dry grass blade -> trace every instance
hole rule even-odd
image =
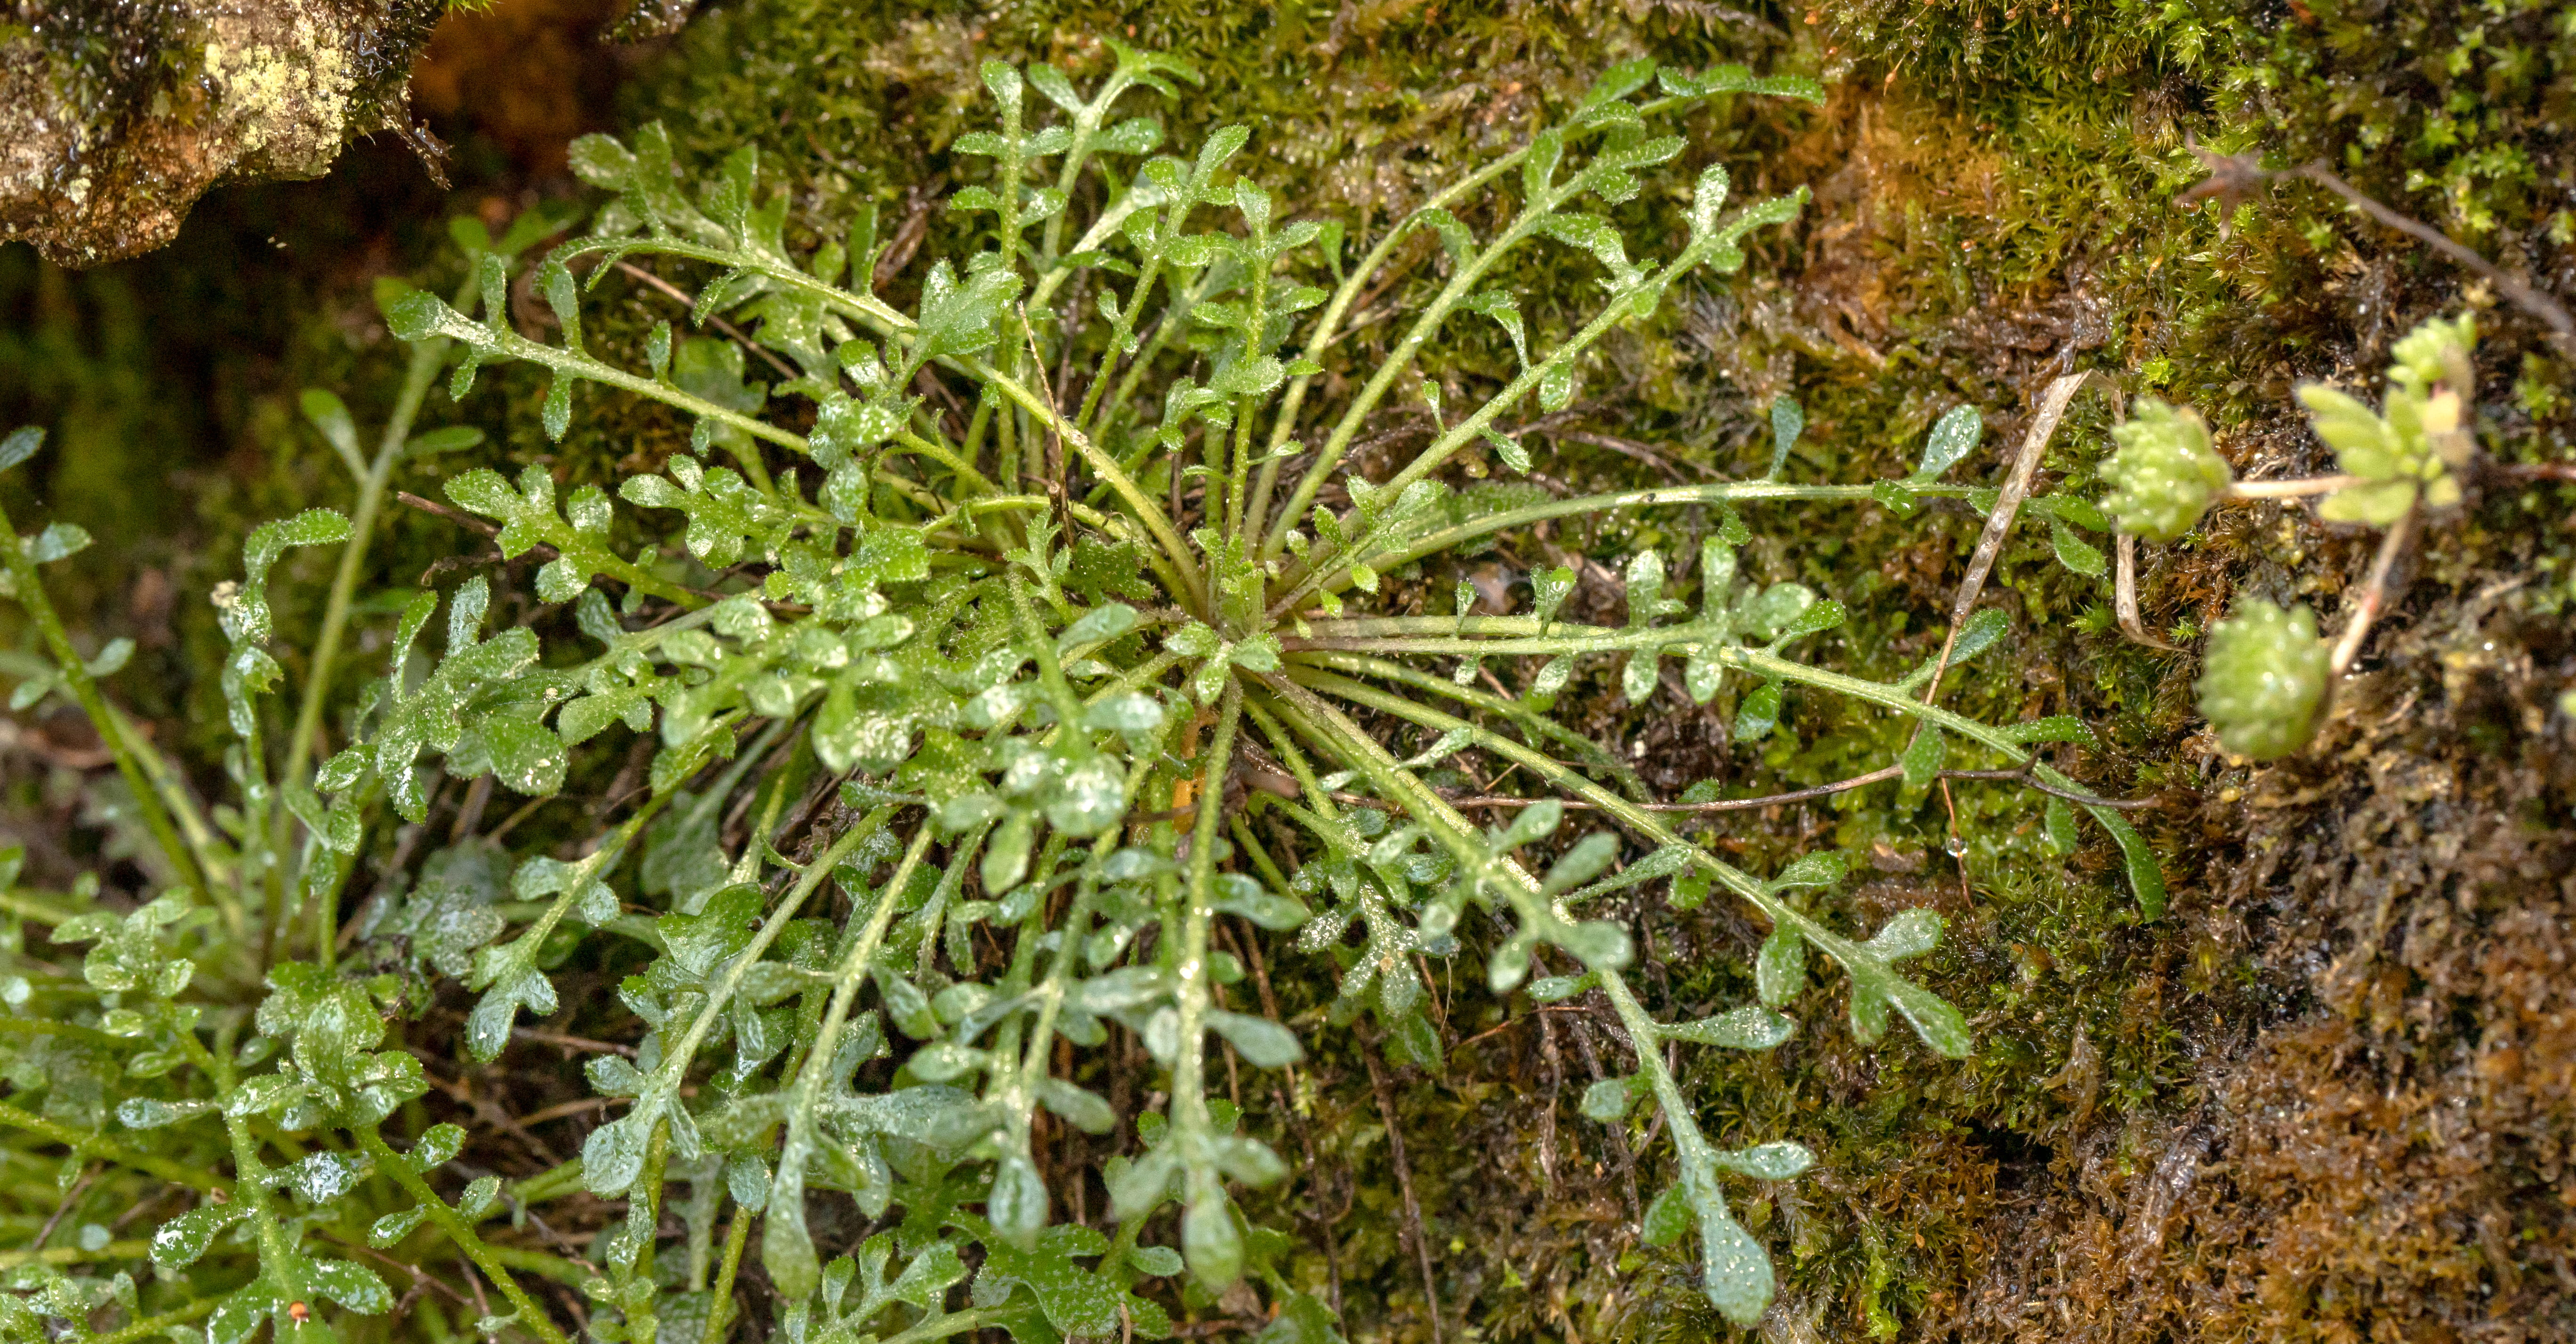
[[[2115,383],[2095,371],[2063,375],[2050,383],[1996,503],[1988,516],[1986,526],[1953,602],[1948,635],[1922,698],[1928,704],[1936,700],[1960,630],[1971,613],[2035,476],[2046,449],[2076,394],[2097,380],[2118,407],[2121,395]]]
[[[2179,651],[2179,647],[2156,636],[2144,628],[2140,612],[2136,588],[2136,553],[2138,540],[2133,534],[2121,533],[2117,535],[2115,551],[2115,609],[2120,628],[2128,638],[2142,645],[2168,651]]]

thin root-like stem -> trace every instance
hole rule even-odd
[[[2218,503],[2238,503],[2326,494],[2365,483],[2365,477],[2337,474],[2284,480],[2238,481],[2231,484],[2218,496]]]
[[[1421,1272],[1434,1344],[1444,1338],[1435,1270],[1415,1192],[1393,1091],[1375,1048],[1364,1044],[1360,1049],[1387,1132],[1390,1159],[1395,1169],[1404,1213],[1404,1234],[1415,1250]]]
[[[2387,532],[2369,570],[2361,594],[2353,603],[2352,615],[2330,654],[2329,686],[2349,670],[2369,632],[2390,601],[2393,575],[2420,530],[2421,508],[2410,508]]]

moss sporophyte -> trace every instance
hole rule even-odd
[[[1770,1253],[1728,1201],[1812,1163],[1794,1132],[1718,1147],[1675,1066],[1679,1046],[1766,1051],[1839,992],[1860,1040],[1880,1040],[1892,1014],[1941,1056],[1971,1052],[1970,1024],[1902,967],[1939,944],[1945,920],[1922,908],[1855,930],[1799,893],[1843,880],[1832,850],[1757,876],[1680,832],[1678,817],[1749,800],[1658,801],[1622,759],[1551,715],[1578,670],[1611,666],[1627,699],[1733,697],[1738,735],[1758,740],[1813,696],[1898,718],[1906,745],[1884,768],[1820,791],[1990,782],[2046,807],[2053,838],[2087,813],[2114,838],[2148,915],[2164,900],[2156,862],[2118,807],[2052,766],[2047,745],[2092,740],[2072,717],[1994,724],[1941,707],[1941,680],[2008,633],[2002,611],[1962,609],[1939,655],[1887,682],[1801,660],[1845,611],[1801,583],[1755,581],[1745,511],[1924,506],[2045,517],[2069,566],[2100,573],[2092,504],[1949,482],[1984,436],[1974,407],[1945,414],[1903,478],[1810,484],[1783,475],[1804,418],[1783,399],[1768,476],[1584,497],[1534,488],[1520,427],[1569,405],[1607,333],[1654,315],[1693,274],[1743,268],[1746,239],[1796,216],[1802,194],[1733,206],[1723,170],[1700,171],[1672,236],[1631,238],[1607,214],[1690,153],[1675,118],[1722,94],[1818,100],[1806,81],[1619,65],[1526,146],[1487,160],[1372,239],[1273,198],[1233,166],[1250,136],[1233,126],[1174,156],[1145,105],[1197,77],[1184,61],[1115,45],[1116,69],[1087,94],[1053,67],[983,66],[998,124],[955,147],[990,168],[949,203],[989,224],[966,254],[937,261],[909,312],[876,294],[874,218],[801,248],[748,147],[691,185],[660,128],[575,145],[574,170],[607,195],[585,234],[527,261],[557,223],[533,216],[502,239],[462,222],[466,283],[388,304],[412,359],[372,457],[339,398],[314,393],[304,410],[358,481],[353,516],[318,509],[258,530],[223,607],[234,798],[208,813],[99,691],[118,659],[77,657],[38,576],[80,546],[62,523],[11,549],[11,586],[59,661],[32,691],[74,696],[122,767],[168,894],[131,915],[66,917],[54,941],[91,944],[83,980],[48,984],[47,1012],[118,1068],[119,1131],[74,1146],[121,1171],[193,1170],[207,1202],[156,1221],[157,1285],[59,1278],[42,1301],[0,1294],[0,1332],[122,1301],[138,1331],[201,1318],[216,1344],[239,1344],[264,1320],[301,1340],[395,1303],[357,1244],[401,1262],[462,1252],[502,1294],[476,1326],[563,1344],[569,1311],[596,1340],[725,1339],[745,1256],[757,1255],[787,1338],[924,1340],[992,1326],[1159,1338],[1176,1303],[1256,1282],[1284,1320],[1330,1335],[1330,1316],[1234,1197],[1289,1170],[1223,1096],[1236,1068],[1293,1068],[1312,1038],[1227,996],[1254,930],[1328,965],[1341,997],[1316,1030],[1359,1028],[1402,1058],[1437,1061],[1424,959],[1478,956],[1489,992],[1553,1001],[1598,991],[1637,1060],[1584,1098],[1605,1124],[1651,1107],[1673,1176],[1641,1211],[1647,1243],[1698,1243],[1701,1290],[1730,1320],[1752,1322],[1774,1295]],[[543,428],[560,437],[587,400],[649,398],[695,419],[690,451],[607,489],[466,469],[433,507],[485,524],[502,556],[542,556],[535,596],[570,620],[489,630],[495,589],[481,576],[410,599],[354,701],[332,690],[362,606],[351,594],[395,461],[473,439],[412,424],[441,372],[458,399],[504,360],[549,369]],[[510,1186],[484,1175],[450,1203],[425,1178],[460,1152],[455,1127],[403,1133],[400,1109],[429,1085],[400,1035],[447,977],[471,991],[462,1048],[483,1061],[558,1003],[556,968],[585,940],[628,945],[621,999],[647,1030],[587,1071],[607,1113],[573,1162]],[[1447,614],[1379,605],[1445,557],[1610,512],[1719,520],[1678,558],[1645,548],[1621,565],[1623,624],[1570,620],[1571,567],[1539,569],[1519,610],[1485,611],[1465,580]],[[424,821],[444,780],[543,799],[588,755],[631,747],[642,766],[584,843],[516,856],[478,839],[358,901],[350,873],[379,836]],[[1683,910],[1720,893],[1762,924],[1751,1002],[1676,1021],[1650,1010],[1630,926],[1604,912],[1656,891]],[[1517,363],[1375,480],[1355,469],[1360,435],[1431,343],[1471,319],[1507,335]],[[2123,525],[2171,537],[2228,485],[2193,418],[2151,409],[2122,438]],[[787,376],[748,384],[735,346],[661,326],[623,357],[585,340],[585,286],[641,262],[694,276],[694,321],[723,321]],[[338,577],[281,733],[268,576],[289,547],[341,547]],[[1382,361],[1351,367],[1335,344],[1399,248],[1419,238],[1447,275]],[[1142,1146],[1103,1169],[1114,1234],[1067,1217],[1039,1159],[1042,1132],[1130,1126]],[[594,1244],[498,1245],[477,1229],[584,1194],[626,1209]],[[2440,357],[2377,463],[2438,505]],[[1588,269],[1599,291],[1563,321],[1499,284],[1509,257],[1553,247]],[[1115,1028],[1162,1071],[1154,1101],[1114,1104],[1080,1080]],[[818,1189],[901,1224],[827,1260],[806,1213]],[[1522,793],[1464,792],[1442,766],[1474,758],[1519,773]],[[524,279],[561,337],[524,336],[509,297]],[[2228,635],[2212,677],[2265,650]],[[9,1105],[0,1121],[56,1139],[43,1116]],[[579,1292],[544,1302],[513,1271]]]

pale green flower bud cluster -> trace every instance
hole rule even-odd
[[[2103,502],[2121,530],[2155,542],[2172,541],[2190,529],[2234,479],[2227,463],[2212,449],[2210,433],[2198,413],[2149,397],[2140,398],[2134,415],[2111,431],[2118,449],[2100,470],[2113,489]]]
[[[2261,761],[2296,751],[2312,737],[2324,703],[2330,660],[2311,611],[2303,606],[2287,610],[2259,599],[2239,603],[2233,615],[2212,627],[2197,689],[2200,709],[2229,751]]]

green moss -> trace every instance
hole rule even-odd
[[[1607,388],[1603,422],[1691,471],[1759,470],[1768,396],[1794,390],[1812,428],[1791,469],[1821,475],[1902,469],[1923,426],[1960,400],[1986,407],[2009,444],[2016,410],[2052,365],[2138,369],[2236,434],[2276,432],[2291,369],[2321,372],[2378,337],[2348,314],[2386,239],[2289,187],[2231,224],[2168,204],[2203,173],[2182,132],[2231,146],[2257,134],[2293,161],[2341,143],[2342,89],[2406,78],[2397,55],[2357,72],[2356,16],[2264,28],[2248,15],[2100,5],[2081,14],[1831,6],[1785,49],[1749,29],[1715,38],[1604,11],[1446,10],[1440,29],[1468,35],[1466,70],[1422,66],[1417,12],[1318,52],[1313,20],[1143,17],[1134,39],[1222,52],[1175,131],[1242,117],[1286,153],[1259,170],[1280,194],[1380,219],[1482,141],[1510,133],[1513,99],[1562,97],[1587,63],[1641,49],[1686,64],[1717,58],[1823,63],[1860,81],[1829,116],[1713,114],[1693,141],[1771,188],[1802,176],[1819,187],[1804,257],[1780,250],[1667,326],[1635,332],[1587,385]],[[1800,1002],[1807,1034],[1769,1057],[1690,1060],[1709,1132],[1730,1143],[1800,1133],[1819,1147],[1826,1182],[1785,1186],[1753,1205],[1785,1257],[1783,1306],[1827,1333],[1910,1332],[1968,1319],[2015,1199],[2072,1178],[2075,1150],[2114,1135],[2108,1162],[2141,1180],[2163,1161],[2161,1120],[2192,1097],[2200,1035],[2262,1012],[2240,927],[2193,870],[2210,841],[2180,814],[2141,819],[2189,897],[2175,920],[2139,925],[2107,844],[2053,855],[2032,798],[1975,786],[1901,810],[1884,792],[1854,795],[1836,811],[1729,822],[1719,843],[1759,870],[1830,837],[1908,836],[1870,881],[1825,902],[1856,928],[1907,905],[1933,904],[1956,922],[1933,980],[1981,1024],[1978,1057],[1947,1065],[1904,1042],[1865,1050],[1850,1040],[1834,1002]],[[1610,1137],[1562,1104],[1552,1125],[1528,1101],[1589,1082],[1570,1020],[1537,1043],[1531,1015],[1450,1020],[1454,1041],[1493,1031],[1399,1093],[1447,1320],[1474,1319],[1492,1334],[1702,1338],[1716,1333],[1679,1259],[1625,1249],[1627,1178]],[[809,208],[835,214],[872,198],[892,232],[915,182],[944,174],[973,55],[1046,55],[1079,69],[1098,16],[1068,8],[869,21],[814,35],[791,4],[721,14],[684,38],[680,69],[643,85],[635,115],[664,117],[703,157],[748,135],[772,147]],[[2111,792],[2196,784],[2169,755],[2192,727],[2189,660],[2133,646],[2078,613],[2108,605],[2107,585],[2067,573],[2037,538],[2007,548],[1989,590],[2017,619],[2012,645],[1952,678],[1954,703],[1990,715],[2082,711],[2106,738],[2086,776]],[[1926,657],[1978,527],[1963,511],[1904,521],[1868,506],[1828,518],[1755,515],[1754,573],[1817,583],[1854,608],[1826,654],[1883,675]],[[1287,1221],[1352,1204],[1334,1231],[1343,1302],[1354,1332],[1426,1338],[1419,1277],[1403,1244],[1380,1117],[1355,1059],[1325,1056],[1302,1114],[1246,1099],[1283,1153],[1311,1143],[1322,1169],[1275,1205]],[[1704,777],[1746,792],[1824,783],[1885,761],[1902,733],[1834,705],[1793,703],[1783,731],[1759,746],[1726,742],[1734,690],[1702,712],[1638,714],[1597,672],[1569,687],[1561,712],[1605,742],[1638,744],[1647,781],[1668,797]],[[1693,952],[1745,946],[1737,917],[1712,909],[1662,953],[1664,1003],[1696,1007],[1744,1000],[1739,958]],[[2149,570],[2153,609],[2207,615],[2247,537],[2225,529]],[[1673,548],[1704,520],[1633,517],[1557,541],[1610,565],[1643,545]],[[2048,466],[2088,494],[2107,421],[2089,408],[2062,432]],[[1556,468],[1577,484],[1655,478],[1617,455],[1561,441]],[[1488,376],[1508,355],[1491,333],[1472,333],[1428,369],[1445,382]],[[2529,142],[2555,86],[2540,78],[2490,129]],[[1310,969],[1277,969],[1286,1011],[1329,1001]],[[2439,272],[2384,279],[2378,303],[2456,283]],[[2466,160],[2415,135],[2420,172],[2457,176]],[[2490,190],[2472,204],[2541,229],[2529,206]],[[835,133],[781,141],[743,110],[782,120]],[[1331,1274],[1310,1240],[1296,1276],[1321,1290]],[[1955,810],[1972,892],[1942,849]],[[1564,291],[1536,267],[1513,280],[1533,295]],[[2541,427],[2508,414],[2498,439],[2519,444]],[[1592,1049],[1616,1073],[1618,1048],[1596,1022]],[[2383,172],[2355,176],[2395,200],[2407,191]],[[2377,114],[2433,124],[2407,99]],[[1426,595],[1457,576],[1422,574]]]
[[[2035,797],[1980,783],[1902,805],[1890,790],[1710,824],[1723,851],[1758,872],[1824,844],[1849,849],[1860,877],[1816,906],[1849,928],[1922,904],[1952,921],[1927,978],[1978,1023],[1978,1055],[1949,1064],[1902,1036],[1861,1048],[1821,983],[1797,1002],[1801,1036],[1768,1056],[1686,1055],[1703,1126],[1721,1143],[1799,1136],[1820,1153],[1818,1175],[1753,1195],[1746,1221],[1782,1253],[1782,1316],[1827,1337],[2013,1338],[2031,1301],[2056,1331],[2167,1329],[2174,1338],[2315,1338],[2483,1320],[2498,1302],[2545,1326],[2570,1310],[2546,1265],[2571,1234],[2541,1157],[2570,1130],[2546,961],[2567,851],[2566,717],[2543,692],[2576,675],[2563,618],[2576,593],[2565,486],[2497,484],[2440,533],[2374,676],[2309,757],[2249,774],[2194,742],[2193,658],[2129,644],[2099,619],[2108,584],[2066,572],[2035,529],[2002,554],[1986,599],[2014,616],[2014,636],[1947,680],[1949,703],[1990,718],[2080,712],[2104,742],[2072,758],[2092,788],[2164,801],[2139,820],[2176,883],[2174,916],[2141,924],[2105,841],[2054,853]],[[2295,181],[2221,220],[2171,203],[2206,171],[2183,141],[2328,163],[2377,196],[2538,277],[2567,275],[2574,26],[2541,5],[1826,4],[1755,23],[1612,5],[848,6],[765,0],[708,13],[626,94],[628,120],[663,119],[693,162],[754,142],[805,230],[873,206],[887,238],[961,173],[945,151],[974,120],[974,64],[988,55],[1096,68],[1092,33],[1203,55],[1209,85],[1166,112],[1180,144],[1222,121],[1250,120],[1266,184],[1322,213],[1379,222],[1623,54],[1847,75],[1829,112],[1721,106],[1692,119],[1693,161],[1725,161],[1751,189],[1817,188],[1803,235],[1622,340],[1586,377],[1594,430],[1650,445],[1684,474],[1761,470],[1771,395],[1793,393],[1810,423],[1790,472],[1814,478],[1900,471],[1939,412],[1973,402],[1995,425],[1971,468],[1990,472],[2047,376],[2097,366],[2201,410],[2239,473],[2289,474],[2327,462],[2286,397],[2291,380],[2373,369],[2414,318],[2483,299],[2454,271]],[[1631,1200],[1661,1186],[1653,1145],[1578,1118],[1580,1089],[1628,1066],[1602,1015],[1489,1002],[1435,965],[1449,1059],[1393,1080],[1447,1324],[1498,1338],[1720,1338],[1684,1256],[1635,1248]],[[1352,1338],[1430,1338],[1381,1115],[1357,1041],[1333,1033],[1276,1095],[1245,1094],[1254,1127],[1311,1174],[1256,1203],[1300,1235],[1290,1277],[1340,1298]],[[1877,507],[1752,511],[1751,573],[1818,585],[1853,611],[1817,655],[1887,675],[1933,653],[1979,521],[1949,505],[1906,520]],[[1758,745],[1729,738],[1739,685],[1705,708],[1626,705],[1606,672],[1587,672],[1564,697],[1567,721],[1626,750],[1661,797],[1713,778],[1740,794],[1826,783],[1885,763],[1903,730],[1846,707],[1794,697],[1782,730]],[[2217,511],[2191,539],[2148,552],[2143,591],[2150,626],[2206,625],[2247,585],[2331,608],[2367,545],[2267,509]],[[545,462],[569,485],[653,462],[686,431],[650,408],[588,407],[560,446],[537,428],[538,378],[493,370],[482,393],[430,415],[481,424],[513,462]],[[2484,445],[2503,460],[2564,460],[2567,376],[2519,315],[2489,306],[2485,376]],[[1653,1007],[1686,1010],[1744,1002],[1751,923],[1712,904],[1654,947]],[[219,532],[311,500],[313,451],[278,402],[227,431],[253,461],[208,494]],[[359,302],[307,298],[285,385],[381,386],[386,351]],[[1644,545],[1681,555],[1710,519],[1664,513],[1556,535],[1561,551],[1612,565]],[[2096,496],[2108,417],[2089,404],[2060,433],[2047,465],[2065,488]],[[637,285],[593,312],[595,347],[631,355],[675,306]],[[1654,466],[1566,437],[1546,469],[1576,487],[1663,480]],[[2467,1105],[2504,1154],[2489,1185],[2457,1174],[2430,1118]],[[373,586],[398,592],[459,538],[440,520],[403,520]],[[1463,386],[1509,366],[1509,344],[1482,328],[1449,343],[1428,372]],[[1334,993],[1319,963],[1270,966],[1283,1016],[1307,1026]],[[2299,1127],[2391,1145],[2347,1166],[2285,1152]],[[1571,278],[1537,261],[1510,276],[1543,326]],[[2337,1227],[2300,1201],[2342,1187],[2381,1201]],[[117,407],[118,354],[69,403]],[[2204,1165],[2153,1234],[2120,1231]],[[1438,603],[1461,572],[1432,565],[1404,592]],[[908,302],[919,265],[888,268],[887,291]],[[1426,246],[1397,284],[1432,283]]]

